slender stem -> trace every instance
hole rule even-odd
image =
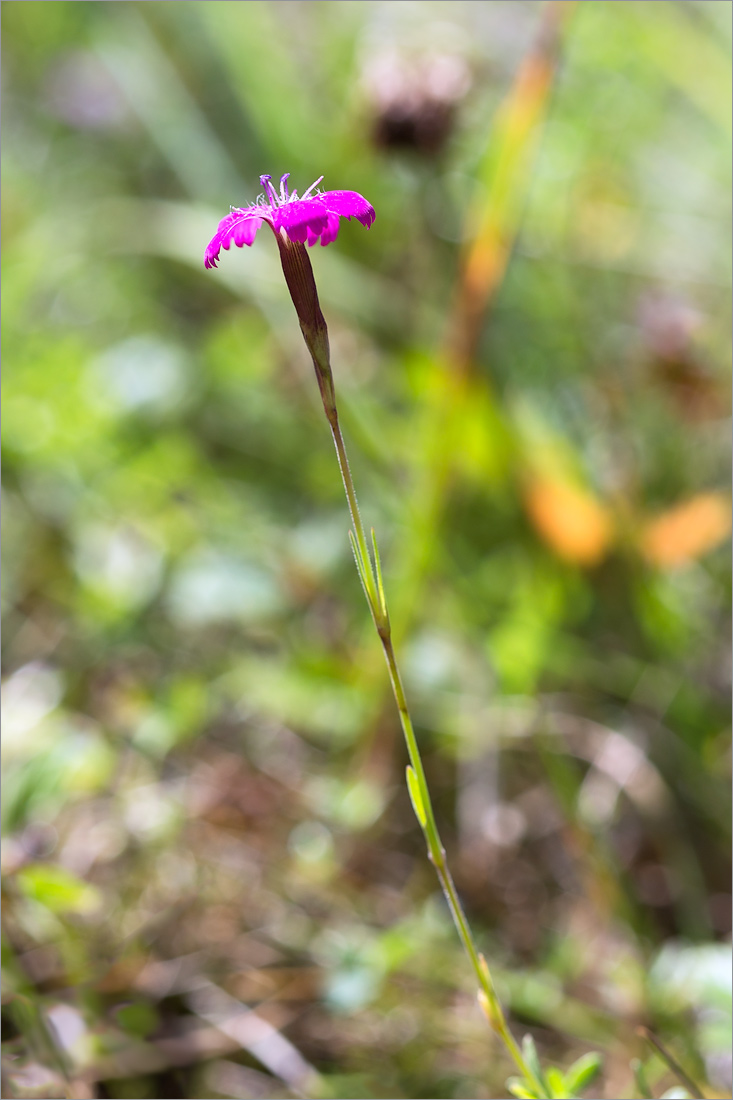
[[[362,556],[365,562],[371,561],[366,538],[361,517],[344,441],[341,431],[337,413],[334,406],[333,414],[328,417],[337,453],[340,470],[357,543]],[[371,607],[373,606],[376,589],[370,591],[368,587],[367,595]],[[368,585],[374,580],[370,569],[366,576]]]
[[[697,1100],[704,1100],[704,1094],[699,1085],[692,1079],[658,1038],[650,1029],[641,1025],[637,1030],[638,1034],[647,1040],[656,1050],[669,1067],[678,1077],[687,1090]]]
[[[446,860],[446,855],[437,826],[421,756],[393,646],[388,617],[379,615],[377,603],[370,590],[376,593],[376,586],[371,568],[371,559],[360,513],[346,450],[337,414],[328,415],[357,544],[365,564],[369,564],[370,568],[364,570],[367,597],[382,645],[410,761],[416,775],[426,819],[424,830],[430,860],[434,865],[455,925],[485,999],[482,1003],[489,1008],[490,1021],[521,1073],[531,1081],[540,1096],[544,1095],[544,1088],[526,1062],[508,1026],[501,1006],[497,998],[486,962],[478,951]]]
[[[410,796],[425,836],[429,857],[434,865],[458,932],[478,981],[479,1001],[490,1025],[499,1036],[522,1074],[528,1079],[538,1097],[547,1096],[546,1088],[524,1058],[510,1032],[494,989],[486,961],[478,951],[447,865],[445,852],[438,830],[422,761],[393,647],[389,615],[384,592],[376,540],[372,558],[361,518],[345,445],[340,427],[330,357],[328,330],[320,308],[314,277],[305,246],[292,241],[283,232],[275,234],[285,277],[313,363],[326,417],[331,428],[353,527],[353,544],[357,567],[376,629],[382,645],[406,743],[411,768],[407,774]]]

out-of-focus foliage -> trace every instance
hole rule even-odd
[[[268,233],[204,273],[202,251],[227,207],[255,200],[259,173],[363,192],[378,210],[372,231],[344,222],[338,242],[311,257],[331,338],[342,417],[366,520],[378,529],[406,681],[459,888],[517,1033],[531,1030],[541,1058],[566,1068],[592,1048],[605,1058],[594,1096],[631,1096],[635,1076],[657,1094],[681,1085],[634,1030],[646,1024],[710,1095],[730,1096],[729,529],[730,5],[703,0],[589,1],[559,15],[534,2],[60,3],[3,4],[4,790],[4,1092],[9,1097],[498,1097],[510,1070],[488,1033],[408,802],[399,729],[351,559],[340,483],[309,363]],[[548,70],[535,63],[552,17],[563,20]],[[473,270],[482,288],[474,313],[462,314]],[[454,358],[471,319],[476,341]]]

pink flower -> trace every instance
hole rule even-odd
[[[375,220],[375,211],[369,202],[356,192],[343,190],[311,193],[323,177],[318,179],[300,198],[295,190],[289,195],[287,186],[289,172],[281,178],[279,195],[267,174],[259,179],[266,192],[247,208],[235,208],[220,222],[216,233],[206,249],[204,263],[207,268],[216,267],[221,249],[228,250],[233,242],[237,247],[251,246],[262,223],[267,222],[277,236],[283,229],[291,241],[314,245],[319,238],[322,247],[334,241],[338,234],[340,217],[355,218],[368,229]]]

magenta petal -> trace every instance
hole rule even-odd
[[[308,230],[317,236],[325,229],[328,223],[328,211],[320,196],[315,196],[309,199],[292,201],[280,207],[272,209],[274,229],[285,228],[291,240],[301,242],[305,242],[308,238]]]
[[[344,216],[348,218],[354,217],[369,229],[376,217],[374,209],[371,204],[358,193],[351,191],[337,191],[326,192],[322,197],[327,206],[329,213]]]
[[[286,228],[287,234],[291,241],[302,243],[306,241],[309,233],[315,232],[307,223],[288,224]]]
[[[255,208],[241,209],[235,208],[219,224],[217,231],[206,249],[204,263],[207,268],[216,267],[221,249],[228,250],[233,242],[238,247],[251,245],[263,220],[261,208]]]
[[[241,247],[244,245],[251,246],[262,223],[263,219],[260,217],[250,217],[239,222],[233,227],[229,238],[236,246]],[[223,247],[228,247],[225,243]]]
[[[328,219],[328,224],[321,234],[321,245],[325,246],[335,241],[338,235],[340,222],[339,215],[329,212]]]
[[[221,244],[220,235],[218,232],[206,247],[204,259],[204,264],[207,269],[212,268],[216,268],[218,264],[218,260],[221,249]]]
[[[216,267],[222,249],[228,250],[233,244],[239,247],[252,244],[259,228],[265,220],[277,234],[284,229],[293,242],[307,242],[310,247],[319,241],[324,246],[336,241],[339,231],[340,217],[355,218],[369,229],[375,219],[374,207],[362,196],[354,191],[317,192],[302,199],[288,199],[284,185],[279,196],[272,187],[269,175],[260,179],[267,187],[272,199],[270,204],[263,203],[243,209],[235,208],[220,222],[216,233],[206,249],[204,260],[206,268]],[[319,180],[307,190],[314,190]]]

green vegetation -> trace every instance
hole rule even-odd
[[[437,821],[464,908],[527,1066],[549,1096],[730,1096],[730,684],[729,680],[730,6],[712,2],[348,2],[18,3],[3,4],[4,509],[3,1096],[13,1097],[504,1097],[513,1066],[487,1025],[412,809],[426,814],[417,777],[410,775],[382,656],[354,569],[340,479],[312,370],[268,231],[206,273],[202,251],[228,207],[255,200],[260,173],[362,192],[378,211],[371,231],[343,221],[338,242],[310,253],[330,334],[340,414],[366,528],[376,527],[394,637]],[[511,1080],[513,1096],[534,1095],[526,1081]]]

